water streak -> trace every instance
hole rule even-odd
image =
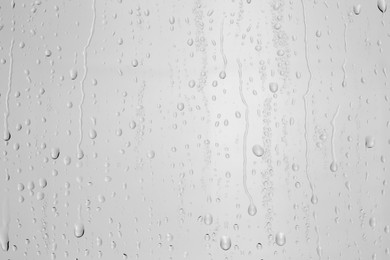
[[[13,66],[13,53],[14,41],[13,37],[10,44],[9,55],[10,62],[9,69],[8,82],[8,86],[5,103],[6,107],[6,110],[4,114],[4,140],[7,141],[10,139],[10,134],[8,124],[8,120],[10,113],[9,104],[9,100],[12,87]]]
[[[331,121],[332,130],[331,143],[331,149],[332,159],[334,163],[336,160],[334,144],[335,127],[335,121],[339,113],[340,104],[339,106],[338,104],[338,106]]]
[[[80,81],[81,87],[81,101],[79,105],[79,131],[80,137],[79,142],[77,147],[79,160],[83,157],[83,153],[81,149],[81,146],[83,138],[83,105],[85,97],[84,87],[84,83],[88,72],[87,61],[87,49],[89,48],[94,32],[95,28],[96,14],[96,0],[93,0],[92,8],[93,14],[93,18],[92,23],[90,29],[90,33],[87,42],[88,43],[84,46],[83,53],[84,60],[83,65],[84,73],[81,82]]]
[[[307,102],[307,97],[310,91],[310,87],[312,78],[312,73],[310,67],[308,54],[307,31],[307,24],[306,19],[305,6],[303,2],[303,0],[301,0],[302,9],[303,13],[304,33],[305,53],[306,64],[309,75],[309,77],[306,90],[303,96],[305,114],[304,119],[304,125],[305,147],[305,169],[306,177],[310,187],[312,195],[312,199],[315,198],[313,184],[310,178],[308,171],[309,166],[308,161],[308,134],[307,119],[308,115]],[[317,248],[320,248],[320,238],[318,228],[315,217],[314,219],[315,229],[317,237]],[[317,250],[317,254],[319,258],[320,259],[321,259],[321,255],[319,250]]]
[[[239,89],[241,100],[243,104],[245,107],[245,129],[243,137],[243,185],[246,195],[248,198],[250,202],[250,206],[254,206],[253,200],[251,195],[248,190],[247,185],[247,139],[249,128],[249,107],[245,99],[243,92],[242,67],[242,65],[239,59],[237,59],[239,78]]]

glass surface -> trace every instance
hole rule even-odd
[[[129,259],[152,260],[162,259],[229,260],[390,259],[390,103],[389,77],[390,53],[390,18],[386,0],[355,1],[294,0],[37,0],[1,0],[0,5],[0,97],[1,123],[0,236],[0,259]]]

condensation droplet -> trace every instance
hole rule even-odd
[[[359,4],[353,6],[353,11],[355,15],[359,15],[361,11],[361,5]]]
[[[148,151],[147,156],[149,159],[153,159],[155,156],[155,152],[151,150],[152,151]]]
[[[221,71],[219,74],[220,79],[225,79],[226,77],[226,72],[225,71]]]
[[[206,214],[204,218],[204,223],[207,225],[211,225],[213,222],[213,216],[210,214]]]
[[[9,235],[6,228],[4,227],[0,227],[0,243],[3,251],[8,251],[9,249]]]
[[[277,92],[279,87],[277,83],[276,82],[272,82],[270,83],[269,84],[269,89],[272,93],[276,93]]]
[[[92,139],[95,139],[97,137],[97,133],[96,130],[92,129],[91,129],[89,133],[89,137]]]
[[[6,130],[4,133],[3,139],[5,140],[3,141],[8,141],[12,138],[11,137],[10,131]]]
[[[184,104],[182,103],[178,103],[177,105],[177,109],[180,111],[182,111],[184,108]]]
[[[371,228],[375,228],[376,224],[376,220],[375,217],[371,217],[369,220],[369,224]]]
[[[377,2],[377,6],[379,10],[383,13],[385,13],[387,9],[387,5],[386,0],[378,0]]]
[[[224,250],[226,251],[230,249],[231,247],[231,241],[230,237],[226,236],[222,236],[220,240],[220,247]]]
[[[60,153],[60,149],[58,148],[52,148],[51,153],[51,158],[55,160],[56,159],[59,157]]]
[[[255,156],[259,157],[263,156],[265,151],[264,151],[263,147],[257,144],[252,147],[252,151]]]
[[[69,73],[70,75],[71,80],[75,80],[76,79],[78,75],[78,71],[74,68],[72,68]]]
[[[257,212],[257,208],[254,204],[250,204],[248,208],[248,214],[251,216],[255,216]]]
[[[74,226],[74,235],[78,238],[82,237],[83,236],[85,231],[84,226],[82,223],[76,223]]]
[[[131,129],[135,129],[136,125],[136,122],[135,121],[131,121],[129,124],[129,126]]]
[[[330,170],[333,172],[336,172],[338,169],[337,163],[334,161],[333,161],[330,166]]]
[[[275,237],[275,240],[276,244],[280,246],[284,246],[286,242],[286,237],[284,233],[280,232],[278,232]]]
[[[375,139],[371,136],[367,136],[365,139],[365,144],[366,148],[373,148],[375,145]]]

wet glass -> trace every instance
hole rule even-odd
[[[0,4],[0,97],[1,123],[0,238],[0,259],[257,259],[390,259],[390,197],[389,193],[390,129],[389,73],[390,57],[390,18],[386,0],[355,1],[293,0],[148,0],[144,1],[112,0],[2,0]]]

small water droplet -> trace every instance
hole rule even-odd
[[[190,80],[188,84],[190,88],[194,88],[196,83],[194,82],[196,81],[192,80],[191,81]]]
[[[255,216],[257,212],[257,208],[254,204],[250,204],[248,208],[248,214],[251,216]]]
[[[264,155],[264,151],[265,152],[263,147],[257,144],[252,147],[252,151],[255,156],[260,157]]]
[[[385,13],[387,9],[387,5],[386,0],[378,0],[377,2],[377,6],[379,10],[383,13]]]
[[[367,136],[365,139],[365,144],[366,148],[373,148],[375,145],[375,139],[371,136]]]
[[[56,159],[59,157],[60,153],[60,149],[58,148],[52,148],[51,153],[51,158],[55,160]]]
[[[72,68],[69,73],[70,75],[71,80],[75,80],[76,79],[78,75],[78,71],[74,68]]]
[[[8,141],[12,138],[11,137],[10,131],[6,130],[4,133],[3,139],[5,140],[3,141]]]
[[[369,220],[369,224],[371,228],[375,228],[376,224],[376,220],[375,217],[371,217]]]
[[[80,161],[84,156],[84,152],[80,149],[77,153],[77,157]]]
[[[45,55],[46,57],[50,57],[52,54],[53,53],[49,50],[45,50]]]
[[[44,178],[40,178],[38,182],[40,187],[43,188],[45,188],[47,185],[47,180]]]
[[[153,159],[155,156],[155,152],[151,150],[151,152],[150,150],[147,154],[147,156],[149,159]]]
[[[3,251],[8,251],[9,249],[9,237],[7,229],[5,227],[1,227],[0,230],[0,243]]]
[[[131,129],[135,129],[136,126],[136,122],[132,120],[129,124],[129,126]]]
[[[361,11],[361,5],[359,4],[355,5],[354,4],[353,11],[355,15],[359,15]]]
[[[210,214],[206,214],[204,218],[204,223],[207,225],[211,225],[213,222],[213,216]]]
[[[279,88],[278,83],[274,82],[270,82],[272,83],[269,83],[269,88],[272,93],[276,93],[278,90],[278,86]]]
[[[286,242],[286,237],[284,233],[280,232],[278,232],[275,237],[275,240],[276,244],[280,246],[284,246]]]
[[[78,238],[82,237],[83,236],[85,231],[84,226],[82,223],[78,223],[74,225],[74,235]]]
[[[333,161],[330,166],[330,170],[333,172],[336,172],[338,169],[337,163],[334,161]]]
[[[230,237],[226,236],[222,236],[220,240],[220,247],[224,250],[226,251],[230,249],[231,247],[231,241]]]
[[[318,199],[316,195],[315,197],[314,193],[311,198],[311,203],[314,205],[318,203]]]
[[[36,198],[38,200],[43,200],[45,196],[45,194],[43,192],[39,191],[38,193],[37,191]]]
[[[95,139],[97,136],[97,132],[95,131],[97,130],[91,129],[89,133],[89,135],[91,139]]]
[[[177,109],[180,111],[182,111],[184,108],[184,104],[182,103],[178,103],[177,105]]]

